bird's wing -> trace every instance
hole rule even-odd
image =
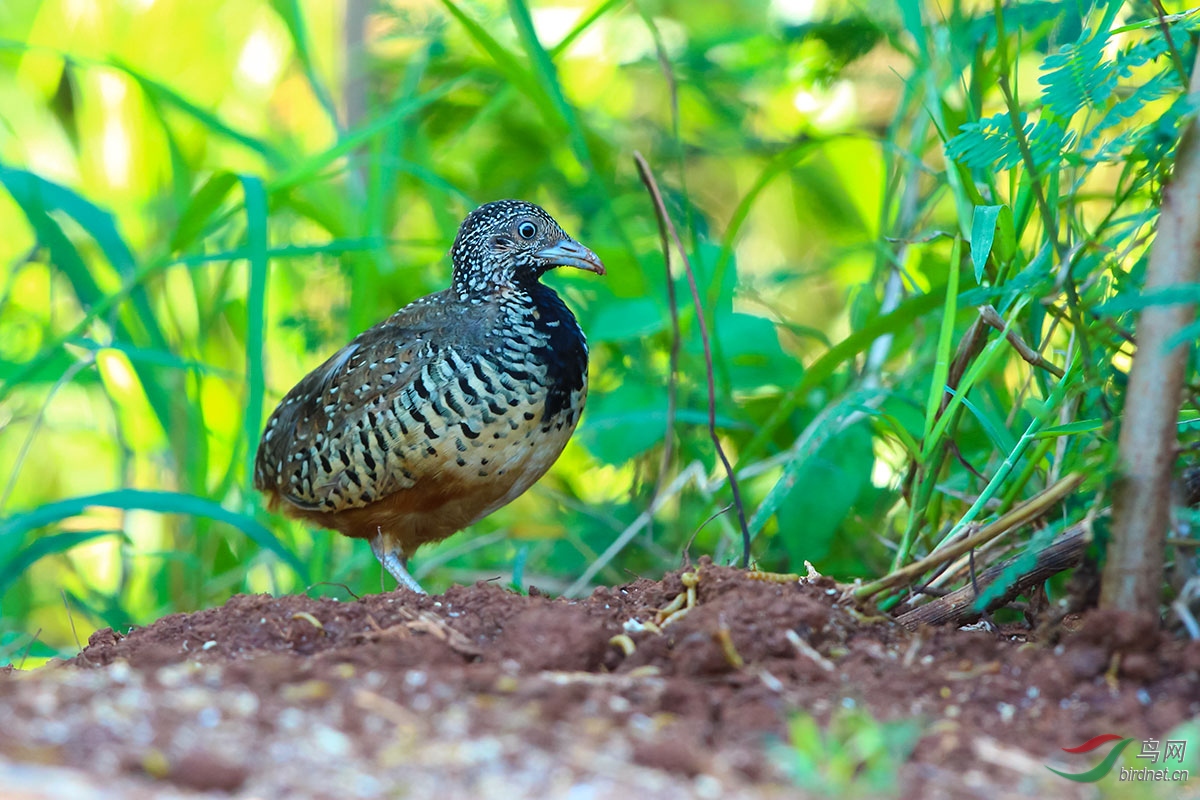
[[[446,412],[447,390],[475,357],[489,345],[486,334],[495,327],[488,308],[457,303],[446,292],[406,306],[384,322],[363,333],[302,379],[283,399],[269,419],[258,449],[255,467],[255,487],[304,511],[334,511],[363,507],[394,492],[411,487],[439,467],[429,459],[431,440],[445,435],[451,413]]]

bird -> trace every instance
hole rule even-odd
[[[254,487],[265,495],[269,508],[354,538],[369,539],[372,553],[400,585],[423,595],[423,589],[407,570],[408,559],[419,546],[445,539],[519,497],[553,465],[576,428],[587,397],[589,349],[581,326],[558,294],[540,280],[551,269],[566,265],[604,276],[606,267],[594,252],[571,238],[543,208],[521,200],[499,200],[480,206],[465,216],[451,249],[452,273],[450,287],[413,301],[353,339],[305,377],[283,397],[265,424],[254,462]]]

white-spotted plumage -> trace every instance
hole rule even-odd
[[[577,425],[587,393],[587,347],[581,328],[556,293],[538,281],[553,266],[570,265],[604,274],[598,257],[568,237],[540,207],[518,201],[499,201],[479,208],[465,219],[451,253],[455,268],[451,288],[409,304],[338,351],[288,393],[268,421],[256,459],[255,486],[287,512],[355,537],[372,539],[372,550],[401,583],[420,589],[403,568],[405,560],[420,544],[446,537],[517,498],[554,463]]]

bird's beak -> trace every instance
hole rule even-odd
[[[555,244],[537,251],[533,256],[548,266],[570,266],[593,272],[598,275],[605,275],[605,267],[597,255],[588,248],[568,238],[562,240]]]

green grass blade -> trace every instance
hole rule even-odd
[[[67,277],[85,314],[94,314],[106,306],[110,296],[101,289],[77,248],[50,214],[54,210],[71,216],[94,237],[128,288],[125,296],[134,298],[137,316],[146,335],[140,336],[132,330],[122,315],[116,317],[117,334],[122,339],[135,344],[147,336],[153,349],[168,349],[140,283],[136,278],[136,264],[131,253],[117,232],[111,216],[66,188],[28,172],[0,165],[0,181],[22,210],[42,245],[49,250],[52,263]],[[146,397],[164,430],[170,430],[171,396],[145,367],[134,367]],[[41,368],[39,362],[48,355],[45,351],[31,365],[30,372]],[[5,390],[13,384],[6,383]]]
[[[604,0],[578,22],[559,43],[549,50],[549,54],[552,59],[556,58],[564,52],[599,19],[613,9],[623,5],[630,0]]]
[[[269,181],[268,188],[272,194],[309,182],[335,161],[350,154],[398,122],[453,92],[472,77],[471,72],[457,77],[418,97],[401,99],[376,119],[339,139],[335,145],[322,152],[294,164],[279,176]]]
[[[725,284],[725,273],[729,266],[736,240],[755,203],[763,191],[777,178],[793,168],[802,159],[823,142],[806,138],[801,142],[790,146],[774,158],[763,169],[748,192],[739,201],[722,238],[720,250],[715,263],[707,301],[707,308],[715,308],[721,287]]]
[[[136,273],[136,262],[131,250],[118,230],[115,219],[111,213],[97,206],[66,187],[30,174],[30,178],[38,184],[37,191],[46,211],[56,210],[73,218],[92,238],[100,248],[108,262],[125,281],[129,279]],[[166,349],[167,345],[143,285],[135,284],[129,296],[134,305],[136,323],[148,337],[150,346],[159,349]],[[127,320],[124,335],[130,338],[134,336]]]
[[[517,87],[520,92],[537,105],[546,119],[554,119],[556,115],[552,102],[540,87],[537,80],[530,71],[523,66],[520,60],[493,37],[477,22],[463,11],[453,0],[441,0],[444,6],[464,28],[476,45],[488,55],[508,80]]]
[[[66,276],[82,306],[86,309],[95,304],[103,297],[103,293],[78,251],[62,229],[49,213],[56,206],[45,195],[53,190],[53,185],[38,176],[26,171],[0,166],[0,182],[9,193],[25,215],[40,244],[47,248],[52,263]]]
[[[550,99],[558,116],[566,126],[571,148],[579,162],[590,172],[592,165],[592,159],[583,129],[573,108],[566,100],[557,71],[550,56],[542,45],[537,36],[529,9],[524,0],[509,0],[509,8],[521,42],[534,68],[534,72],[543,90]]]
[[[1073,373],[1080,360],[1077,356],[1072,361],[1066,370],[1064,375],[1047,398],[1039,415],[1030,422],[1012,450],[1008,453],[976,500],[941,541],[938,546],[952,540],[963,528],[976,520],[996,493],[1004,483],[1028,447],[1036,438],[1038,432],[1050,418],[1059,413],[1067,393],[1078,381],[1078,377]]]
[[[927,398],[924,431],[924,461],[931,450],[930,435],[938,418],[946,388],[946,383],[949,371],[955,319],[957,315],[958,291],[960,271],[959,262],[961,251],[961,238],[955,238],[947,273],[947,283],[945,300],[936,351],[935,366]]]
[[[69,343],[93,352],[106,349],[119,351],[125,354],[133,364],[146,364],[174,370],[187,371],[228,379],[234,379],[238,376],[234,371],[196,360],[184,358],[172,352],[150,348],[143,348],[118,342],[103,344],[87,338],[72,338]]]
[[[332,122],[336,126],[338,118],[337,109],[327,88],[316,72],[304,15],[297,0],[271,0],[271,5],[284,22],[292,39],[293,47],[308,83],[319,103]]]
[[[232,173],[225,171],[219,171],[210,176],[206,182],[191,196],[171,238],[170,247],[173,251],[185,250],[200,236],[212,220],[214,214],[232,190],[237,182],[237,177]]]
[[[0,598],[4,595],[13,583],[28,569],[39,560],[47,556],[61,554],[79,545],[104,537],[116,535],[124,538],[124,531],[102,530],[94,531],[70,532],[39,537],[20,549],[5,563],[0,566]]]
[[[110,66],[125,73],[135,80],[152,102],[167,105],[194,119],[198,123],[213,134],[237,143],[257,154],[269,165],[277,169],[286,165],[286,159],[265,142],[237,130],[224,122],[220,118],[196,105],[171,88],[150,78],[118,59],[114,59],[110,62],[96,62],[96,65]]]
[[[268,270],[267,243],[268,235],[267,204],[266,193],[260,179],[249,176],[239,176],[245,196],[249,273],[247,306],[246,361],[247,406],[243,420],[243,438],[247,445],[245,476],[252,476],[255,453],[254,443],[258,441],[262,419],[265,391],[264,364],[265,350],[264,333]]]
[[[1093,419],[1086,419],[1046,428],[1036,433],[1034,437],[1040,439],[1047,438],[1054,438],[1082,433],[1088,433],[1101,430],[1105,427],[1105,420],[1095,418]]]
[[[1003,425],[1003,421],[996,419],[963,395],[960,402],[972,416],[977,421],[994,448],[1002,452],[1009,452],[1015,445],[1015,441],[1010,433]],[[959,396],[959,392],[952,390],[947,387],[946,391],[953,398]]]
[[[230,511],[212,500],[192,495],[174,492],[131,489],[120,489],[48,503],[26,512],[14,514],[0,521],[0,547],[28,532],[82,513],[90,507],[106,507],[127,510],[137,509],[166,514],[178,514],[209,518],[236,528],[261,547],[273,553],[294,570],[304,583],[308,582],[306,567],[269,529],[246,515]]]

